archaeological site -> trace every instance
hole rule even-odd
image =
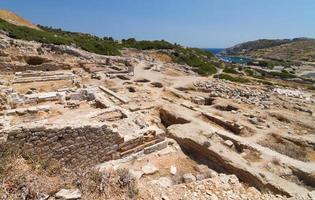
[[[80,46],[34,39],[25,39],[14,35],[10,28],[0,27],[0,199],[47,200],[69,199],[98,200],[104,199],[183,200],[266,200],[275,199],[310,200],[315,199],[315,93],[304,83],[268,77],[264,79],[248,76],[240,70],[231,76],[236,77],[246,76],[246,81],[228,80],[222,77],[225,65],[230,65],[213,57],[211,61],[214,65],[217,75],[206,75],[195,69],[194,65],[176,61],[176,51],[190,51],[182,47],[168,48],[137,48],[125,45],[120,48],[117,55],[105,55]],[[41,27],[33,31],[51,31]]]

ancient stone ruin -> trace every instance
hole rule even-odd
[[[24,155],[34,155],[44,161],[53,161],[78,174],[82,171],[92,169],[109,176],[116,173],[125,174],[121,169],[125,169],[141,187],[137,194],[147,199],[196,199],[314,199],[315,181],[314,92],[283,88],[278,86],[271,87],[259,84],[244,85],[216,79],[198,76],[188,67],[151,58],[152,51],[142,51],[124,50],[122,56],[106,56],[93,54],[74,47],[49,45],[12,39],[1,34],[0,77],[0,146],[6,150],[14,149]],[[54,199],[87,199],[88,192],[80,187],[85,183],[72,181],[72,188],[64,188],[48,194],[43,191],[44,196]],[[110,185],[118,183],[123,185],[123,181],[119,180]],[[4,188],[9,186],[0,184]]]

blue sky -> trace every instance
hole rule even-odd
[[[189,46],[198,47],[228,47],[237,43],[252,40],[263,38],[278,38],[311,37],[315,38],[315,0],[0,0],[0,8],[9,9],[37,24],[51,26],[73,31],[87,32],[102,36],[111,36],[117,39],[134,37],[138,39],[163,39]]]

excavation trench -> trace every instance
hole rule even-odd
[[[190,123],[190,121],[185,119],[181,117],[176,116],[167,111],[168,110],[161,109],[160,112],[160,116],[161,122],[165,127],[166,128],[172,125],[177,124],[183,124]]]
[[[262,178],[260,178],[258,174],[256,175],[247,170],[242,168],[242,166],[238,167],[228,160],[223,158],[219,153],[212,150],[206,145],[200,144],[193,140],[189,138],[180,138],[175,136],[168,131],[167,135],[173,139],[176,140],[185,154],[197,162],[205,164],[210,168],[220,173],[233,174],[237,176],[240,180],[250,185],[255,187],[261,191],[266,192],[270,191],[274,193],[287,196],[292,196],[287,192],[282,190],[271,184],[265,183]],[[173,115],[169,112],[164,110],[160,110],[160,118],[162,123],[166,128],[176,124],[183,124],[190,123],[189,121],[183,118]]]
[[[307,173],[297,168],[292,167],[285,165],[288,167],[292,170],[292,174],[291,178],[293,178],[293,180],[286,176],[284,177],[280,176],[283,178],[289,181],[292,181],[299,185],[303,185],[301,186],[311,189],[309,190],[314,190],[315,184],[315,179],[313,175],[312,177],[312,174]],[[261,155],[261,152],[260,152],[253,148],[247,145],[242,144],[231,138],[226,136],[220,135],[221,138],[225,140],[229,140],[232,141],[235,147],[235,149],[237,152],[238,153],[242,153],[246,149],[250,150],[252,152],[257,154],[255,155]],[[269,139],[268,142],[270,143],[273,141]],[[293,149],[289,150],[292,151],[297,151]],[[280,146],[280,144],[277,145]],[[288,144],[285,145],[288,146]],[[286,164],[281,164],[284,165]]]
[[[262,180],[248,171],[241,168],[236,167],[226,160],[221,157],[220,154],[209,149],[205,146],[203,146],[189,139],[183,139],[174,137],[172,138],[176,140],[183,150],[183,152],[196,161],[206,165],[210,168],[220,173],[233,174],[237,176],[239,180],[257,188],[258,189],[263,192],[268,192],[270,191],[274,193],[287,196],[291,196],[290,194],[284,191],[279,189],[273,185],[269,184],[265,184]]]

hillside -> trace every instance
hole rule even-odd
[[[0,9],[0,18],[15,25],[19,26],[23,26],[34,29],[39,30],[41,30],[38,27],[27,20],[21,17],[10,11],[6,10]]]
[[[260,58],[282,60],[293,60],[315,62],[315,39],[305,38],[296,38],[294,39],[272,40],[265,40],[267,39],[253,41],[242,43],[230,48],[226,49],[225,52],[226,54],[247,56],[256,58]]]
[[[85,33],[79,33],[43,26],[39,26],[40,28],[35,29],[24,26],[18,26],[8,22],[8,19],[4,20],[0,19],[0,29],[6,32],[10,38],[19,39],[30,41],[35,41],[46,44],[65,45],[73,45],[89,52],[104,55],[111,55],[115,56],[120,55],[123,48],[132,48],[140,50],[168,50],[163,52],[169,55],[175,63],[188,65],[201,75],[210,75],[217,72],[216,67],[220,67],[219,61],[209,52],[203,50],[192,48],[185,48],[179,45],[162,40],[148,41],[138,41],[133,38],[127,39],[123,39],[121,42],[117,41],[110,37],[100,37]]]

